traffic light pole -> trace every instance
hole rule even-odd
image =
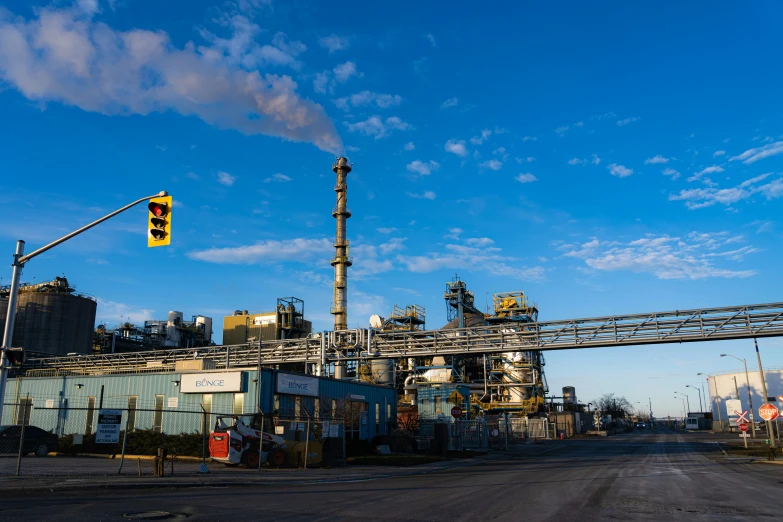
[[[0,352],[0,423],[2,423],[3,407],[6,386],[8,362],[6,353],[12,346],[19,287],[22,270],[25,264],[35,257],[113,217],[129,209],[138,204],[156,197],[164,197],[168,195],[164,190],[157,194],[142,198],[127,205],[44,246],[24,256],[25,241],[18,240],[13,264],[13,268],[6,320]]]

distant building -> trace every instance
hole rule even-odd
[[[303,301],[293,297],[279,298],[275,311],[255,313],[251,314],[246,310],[236,310],[233,315],[224,317],[223,326],[223,345],[233,345],[244,344],[251,340],[262,341],[268,341],[300,338],[305,337],[312,332],[312,323],[304,319],[304,310]]]

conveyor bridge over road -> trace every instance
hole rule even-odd
[[[322,367],[339,361],[459,355],[535,350],[554,350],[726,340],[783,336],[783,302],[742,306],[688,310],[519,324],[510,323],[459,329],[380,333],[370,329],[361,329],[324,333],[304,339],[248,343],[241,345],[162,350],[142,352],[30,359],[22,370],[29,376],[67,374],[103,374],[147,371],[154,372],[173,370],[177,360],[212,359],[218,368],[249,367],[291,363],[312,363]]]

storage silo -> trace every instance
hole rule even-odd
[[[564,405],[569,405],[574,406],[577,404],[577,400],[575,391],[575,387],[567,386],[562,388],[563,397],[563,401]]]
[[[26,351],[59,355],[71,353],[91,354],[97,303],[94,299],[69,293],[59,292],[24,292],[19,294],[13,345],[23,347]],[[4,309],[3,322],[6,314]],[[5,305],[7,311],[7,299]]]

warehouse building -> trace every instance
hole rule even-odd
[[[346,439],[370,440],[377,435],[390,434],[396,414],[396,392],[388,387],[262,368],[258,379],[258,369],[188,370],[183,363],[203,361],[181,361],[176,370],[170,372],[109,375],[69,375],[33,377],[20,375],[8,380],[4,401],[2,424],[30,424],[61,435],[94,433],[98,409],[127,409],[129,429],[147,429],[168,434],[199,433],[204,429],[204,412],[214,415],[251,415],[258,412],[276,420],[338,420],[345,423]]]

